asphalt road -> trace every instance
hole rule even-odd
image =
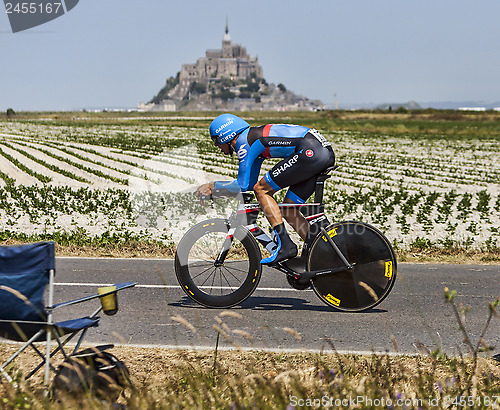
[[[416,264],[399,264],[398,279],[390,295],[376,309],[363,313],[340,313],[323,304],[311,290],[297,291],[289,287],[284,274],[266,267],[258,288],[252,297],[231,311],[241,314],[241,318],[224,316],[225,311],[204,308],[191,301],[177,285],[172,260],[57,258],[57,265],[55,301],[60,302],[94,293],[97,286],[119,282],[135,281],[139,286],[119,293],[120,311],[114,316],[102,316],[101,325],[89,331],[88,340],[95,343],[105,343],[213,348],[216,342],[216,325],[225,329],[231,340],[221,337],[220,347],[229,347],[233,345],[249,348],[316,350],[320,349],[331,350],[333,345],[337,351],[418,353],[416,345],[421,344],[430,349],[440,348],[450,355],[467,351],[451,306],[444,301],[444,286],[458,291],[456,301],[471,307],[465,319],[472,342],[477,343],[488,316],[488,304],[500,296],[500,266]],[[90,314],[94,308],[95,304],[56,311],[56,320]],[[499,346],[500,319],[494,317],[485,336],[487,343]],[[183,318],[193,326],[195,331],[171,318],[176,316]],[[299,335],[286,331],[282,328],[293,328]]]

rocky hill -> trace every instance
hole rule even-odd
[[[248,55],[245,47],[231,42],[228,27],[226,22],[226,29],[223,39],[221,49],[211,49],[206,51],[206,55],[200,58],[193,64],[183,64],[181,69],[175,77],[168,78],[163,88],[146,104],[141,103],[137,108],[141,111],[169,111],[182,110],[191,111],[218,110],[244,111],[249,110],[316,110],[325,108],[320,100],[312,100],[289,91],[282,83],[277,85],[268,83],[264,78],[262,69],[257,58]]]
[[[180,73],[175,77],[170,77],[166,82],[164,87],[147,103],[138,109],[158,111],[173,111],[177,110],[194,111],[217,110],[243,111],[256,110],[316,110],[325,108],[320,100],[312,100],[296,94],[289,90],[281,83],[277,85],[268,82],[264,79],[252,74],[246,79],[232,79],[227,78],[207,80],[199,80],[191,82],[187,92],[182,93],[179,79]]]

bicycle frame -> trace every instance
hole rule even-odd
[[[289,275],[301,280],[308,281],[317,276],[341,272],[353,268],[353,265],[346,259],[344,255],[332,239],[331,234],[324,229],[331,224],[324,212],[324,206],[322,203],[302,204],[291,204],[279,203],[280,209],[287,208],[295,208],[304,215],[309,224],[308,236],[305,240],[301,255],[289,261],[295,261],[295,265],[293,268],[284,263],[279,263],[271,266]],[[268,236],[256,222],[259,214],[262,210],[259,204],[254,203],[242,203],[229,219],[230,230],[215,264],[222,264],[227,253],[231,245],[232,237],[237,226],[242,226],[252,233],[253,237],[270,253],[274,252],[276,245],[272,238]],[[311,271],[306,271],[306,264],[309,248],[312,241],[319,233],[323,234],[325,239],[332,247],[343,262],[345,266],[343,267],[325,270]],[[245,202],[249,200],[244,198]]]
[[[314,195],[315,202],[310,204],[296,204],[282,203],[278,204],[280,210],[284,208],[294,208],[303,214],[309,224],[309,228],[300,257],[297,257],[283,263],[278,263],[271,266],[297,279],[308,281],[316,276],[334,273],[352,269],[353,265],[349,262],[335,243],[331,238],[331,232],[326,232],[325,228],[330,225],[330,222],[325,214],[323,200],[324,181],[330,177],[326,172],[318,176],[316,184],[315,197]],[[251,202],[253,198],[253,194],[244,193],[238,209],[229,217],[229,224],[230,228],[226,239],[216,261],[216,265],[222,265],[226,255],[231,245],[232,239],[236,227],[241,226],[247,229],[253,236],[268,252],[272,253],[276,248],[276,244],[271,237],[264,232],[256,222],[259,214],[262,210],[260,204]],[[321,232],[324,236],[325,240],[329,243],[343,262],[345,267],[326,270],[314,271],[306,271],[306,265],[309,248],[313,240]],[[331,169],[337,169],[336,165]],[[295,266],[287,266],[287,263]]]
[[[257,241],[261,243],[264,248],[270,252],[274,251],[276,246],[275,242],[257,225],[257,218],[262,209],[259,204],[251,203],[245,203],[240,205],[236,211],[229,219],[231,227],[238,226],[243,226],[251,232]],[[319,203],[305,204],[288,204],[282,203],[277,205],[281,208],[294,208],[301,212],[305,217],[309,224],[308,238],[306,240],[307,244],[318,234],[321,228],[329,225],[330,223],[324,212],[324,205]]]
[[[288,283],[297,290],[312,289],[323,302],[337,310],[354,312],[363,311],[377,305],[387,296],[393,286],[396,275],[396,260],[394,252],[387,238],[372,225],[355,221],[343,221],[331,224],[326,215],[322,201],[324,180],[329,177],[322,173],[317,179],[314,204],[278,204],[281,210],[288,209],[289,213],[301,212],[310,226],[299,256],[268,266],[285,273]],[[249,193],[243,193],[238,197],[239,205],[226,220],[218,218],[200,222],[191,228],[181,241],[178,248],[185,249],[184,253],[176,252],[176,275],[183,289],[190,298],[207,307],[229,307],[240,303],[253,293],[259,281],[262,270],[260,245],[270,252],[275,252],[277,244],[258,224],[258,216],[263,210],[258,203],[252,203],[254,196]],[[216,277],[228,284],[229,288],[221,288],[214,294],[211,287],[208,292],[204,290],[204,283],[211,278],[213,284]],[[204,251],[208,245],[204,240],[212,241],[216,240],[216,246],[201,258],[204,264],[198,264],[200,250]],[[244,270],[232,266],[237,260],[242,250]],[[234,241],[242,248],[231,252]],[[226,277],[223,268],[230,276]]]

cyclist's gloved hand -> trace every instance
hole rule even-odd
[[[213,191],[214,191],[214,183],[212,182],[210,183],[204,184],[198,187],[196,193],[195,191],[195,195],[199,198],[205,197],[209,197],[211,196]]]
[[[212,200],[212,193],[214,190],[214,182],[210,183],[204,184],[198,187],[195,193],[195,196],[200,199],[201,204],[205,204],[206,201],[211,200]]]

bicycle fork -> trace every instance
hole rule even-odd
[[[228,234],[227,235],[224,241],[221,249],[216,259],[215,258],[214,267],[218,267],[222,266],[228,253],[233,241],[233,238],[235,230],[234,228],[229,228]]]

